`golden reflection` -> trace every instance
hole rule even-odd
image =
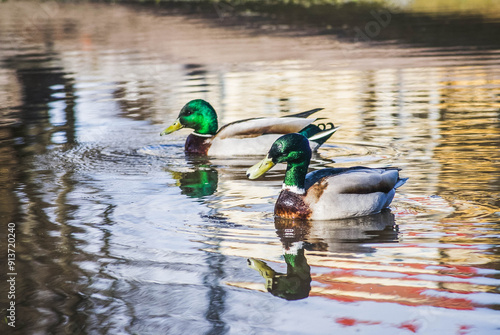
[[[500,156],[498,149],[500,142],[500,125],[493,121],[499,117],[500,103],[498,97],[500,93],[500,75],[497,68],[481,67],[456,67],[443,74],[440,85],[441,102],[439,106],[440,110],[440,136],[437,140],[439,144],[435,149],[434,157],[442,166],[440,173],[440,183],[443,187],[442,194],[454,199],[458,212],[450,217],[477,217],[494,212],[499,199],[478,191],[478,187],[492,188],[498,188],[499,183],[492,177],[491,172],[499,170],[496,161]],[[482,205],[481,210],[486,210],[486,213],[478,213],[478,208],[476,204]],[[453,186],[460,185],[460,190]]]

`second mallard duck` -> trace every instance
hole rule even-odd
[[[308,138],[313,149],[317,149],[322,144],[338,129],[331,123],[317,125],[311,124],[317,119],[307,119],[307,117],[323,109],[321,108],[283,117],[265,118],[251,118],[230,123],[218,129],[217,115],[214,108],[206,101],[198,99],[188,102],[181,110],[178,117],[172,125],[163,131],[160,135],[169,134],[182,128],[190,128],[195,130],[187,138],[185,144],[185,152],[187,153],[216,156],[262,155],[278,137],[284,134],[299,132]]]
[[[287,134],[277,139],[264,159],[247,170],[247,176],[251,179],[257,178],[266,172],[278,163],[287,163],[287,168],[282,189],[276,202],[274,212],[276,216],[285,218],[296,219],[327,220],[363,216],[376,213],[389,206],[395,194],[395,190],[406,182],[407,178],[399,178],[399,168],[373,168],[361,167],[339,168],[328,168],[307,173],[311,157],[311,151],[306,138],[299,134]]]

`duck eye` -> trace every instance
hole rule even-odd
[[[187,110],[183,113],[187,116],[188,116],[192,114],[193,113],[192,110]]]

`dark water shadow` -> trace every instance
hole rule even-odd
[[[64,68],[58,54],[49,47],[44,51],[5,58],[2,64],[13,71],[21,88],[22,104],[11,108],[13,122],[0,126],[0,132],[7,134],[0,144],[0,168],[7,168],[8,183],[0,184],[0,224],[6,228],[9,221],[15,224],[16,247],[15,274],[16,331],[20,333],[35,333],[43,329],[53,333],[82,333],[88,316],[74,312],[84,303],[82,280],[86,276],[76,264],[77,260],[89,256],[79,250],[80,240],[75,236],[82,233],[82,229],[72,224],[78,205],[72,204],[68,197],[79,184],[72,170],[47,170],[37,166],[34,156],[44,154],[52,145],[60,145],[63,151],[76,143],[75,92],[73,77]],[[60,111],[61,120],[55,122],[51,121],[50,104],[56,101],[64,102],[64,107]],[[49,187],[56,190],[52,197],[44,193]],[[7,295],[2,294],[0,301],[5,307]],[[0,333],[6,325],[2,322]],[[0,264],[4,263],[3,257]]]
[[[160,15],[182,14],[207,18],[215,25],[230,27],[247,28],[257,34],[291,33],[297,35],[310,35],[325,34],[334,36],[347,42],[396,42],[419,46],[446,47],[479,47],[483,49],[498,48],[500,44],[498,37],[500,32],[500,15],[495,16],[494,13],[477,11],[473,13],[455,11],[454,9],[430,12],[403,10],[381,2],[358,2],[324,3],[304,2],[298,3],[275,1],[270,2],[229,0],[215,3],[211,1],[155,1],[126,1],[127,6],[133,6],[137,9],[153,10]]]

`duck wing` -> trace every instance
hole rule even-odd
[[[233,137],[255,137],[267,134],[284,134],[298,132],[305,128],[317,119],[305,119],[309,116],[323,109],[324,108],[316,108],[303,112],[284,116],[277,118],[251,118],[237,121],[224,125],[215,135],[221,139]]]
[[[399,168],[370,168],[357,166],[359,167],[341,168],[332,168],[319,170],[309,173],[306,177],[305,186],[309,194],[309,189],[316,193],[323,190],[328,186],[329,192],[333,192],[339,194],[365,194],[379,192],[387,193],[396,188],[400,187],[406,182],[407,178],[399,178]]]
[[[296,117],[288,116],[290,117],[276,118],[257,118],[242,120],[230,123],[224,126],[218,131],[216,135],[219,139],[232,138],[237,137],[242,138],[255,137],[267,134],[285,134],[298,132],[316,120],[317,119],[307,119],[300,117]]]

